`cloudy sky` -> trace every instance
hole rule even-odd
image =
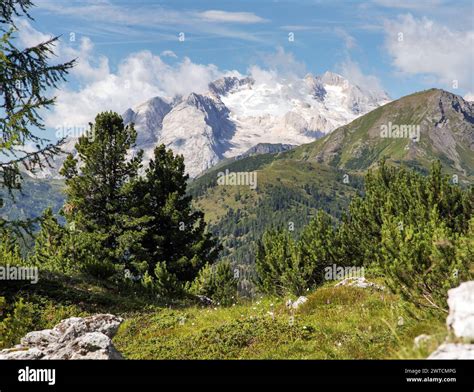
[[[393,98],[432,87],[442,88],[474,100],[474,2],[470,0],[374,0],[360,1],[338,0],[258,0],[220,1],[94,0],[37,0],[32,14],[34,21],[20,20],[17,36],[22,45],[32,45],[52,35],[62,35],[57,49],[58,61],[78,57],[78,64],[63,87],[57,93],[57,106],[44,117],[50,131],[59,127],[78,126],[91,121],[97,111],[109,109],[121,112],[156,95],[167,97],[206,89],[208,82],[226,74],[243,75],[268,71],[279,77],[302,76],[309,72],[316,74],[331,70],[342,74],[354,82],[368,88],[385,90]]]

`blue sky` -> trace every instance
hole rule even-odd
[[[216,1],[88,0],[38,0],[32,14],[36,21],[20,25],[19,38],[26,44],[31,44],[51,34],[62,36],[58,49],[59,61],[71,56],[78,57],[79,65],[58,97],[58,107],[46,117],[48,127],[55,128],[68,121],[79,124],[95,110],[102,110],[110,102],[110,108],[119,111],[143,101],[147,95],[185,93],[191,88],[202,89],[208,79],[228,73],[248,74],[253,67],[273,70],[283,76],[288,73],[303,77],[307,71],[316,74],[331,70],[342,74],[352,81],[370,88],[382,88],[393,98],[432,87],[439,87],[469,98],[474,92],[474,1],[420,0],[321,1],[315,0]],[[178,38],[184,32],[184,41]],[[288,40],[291,33],[295,40]],[[67,120],[69,114],[74,120]]]

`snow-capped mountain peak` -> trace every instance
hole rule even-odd
[[[227,76],[210,83],[208,92],[202,94],[192,93],[184,97],[175,97],[171,100],[155,97],[124,112],[122,116],[125,124],[134,123],[137,131],[137,148],[144,150],[145,159],[150,158],[156,145],[163,143],[177,154],[184,155],[187,172],[194,177],[223,159],[241,155],[254,146],[260,143],[298,145],[310,142],[389,101],[387,94],[365,89],[351,83],[345,78],[333,72],[326,72],[318,77],[310,74],[300,79],[277,79],[270,77],[262,78]],[[68,144],[68,152],[74,152],[72,139]]]
[[[240,78],[233,76],[235,77],[224,77],[217,80],[209,84],[209,91],[216,96],[225,96],[230,92],[235,90],[242,86],[247,85],[252,85],[255,81],[250,77]]]
[[[155,97],[139,105],[133,109],[130,108],[125,111],[122,116],[125,124],[134,123],[137,130],[137,145],[145,145],[152,144],[157,142],[159,133],[162,127],[163,118],[171,111],[171,105],[161,98],[159,97]]]

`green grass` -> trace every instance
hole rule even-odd
[[[254,300],[242,300],[229,307],[201,307],[187,300],[162,302],[111,282],[100,281],[82,276],[71,277],[60,276],[43,271],[37,284],[21,283],[3,285],[0,293],[10,305],[20,298],[31,308],[31,315],[21,320],[24,330],[28,331],[51,328],[64,318],[101,313],[119,314],[125,320],[114,340],[117,349],[128,359],[374,359],[397,358],[426,358],[446,337],[445,314],[434,314],[415,309],[397,296],[386,291],[345,287],[334,287],[333,281],[306,295],[309,300],[296,311],[290,311],[285,305],[287,298],[260,297]],[[415,337],[422,334],[430,335],[431,339],[417,349],[412,342]],[[16,344],[25,333],[21,332],[9,346]],[[383,284],[382,280],[373,278],[372,281]]]
[[[389,293],[356,288],[325,286],[308,295],[309,301],[292,314],[284,305],[285,299],[266,298],[225,308],[210,308],[190,307],[179,309],[161,309],[147,314],[137,313],[132,315],[124,322],[114,340],[116,346],[128,359],[372,359],[395,358],[424,358],[446,337],[444,315],[423,314],[419,310],[416,317],[398,297]],[[430,340],[419,348],[414,348],[412,339],[423,333],[431,336]],[[402,317],[404,325],[399,325]]]

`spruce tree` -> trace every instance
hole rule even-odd
[[[47,208],[43,213],[41,218],[40,229],[35,238],[35,245],[34,252],[30,258],[30,261],[39,268],[65,273],[71,272],[76,268],[72,263],[68,249],[69,239],[69,233],[67,229],[60,224],[54,215],[51,208]]]

